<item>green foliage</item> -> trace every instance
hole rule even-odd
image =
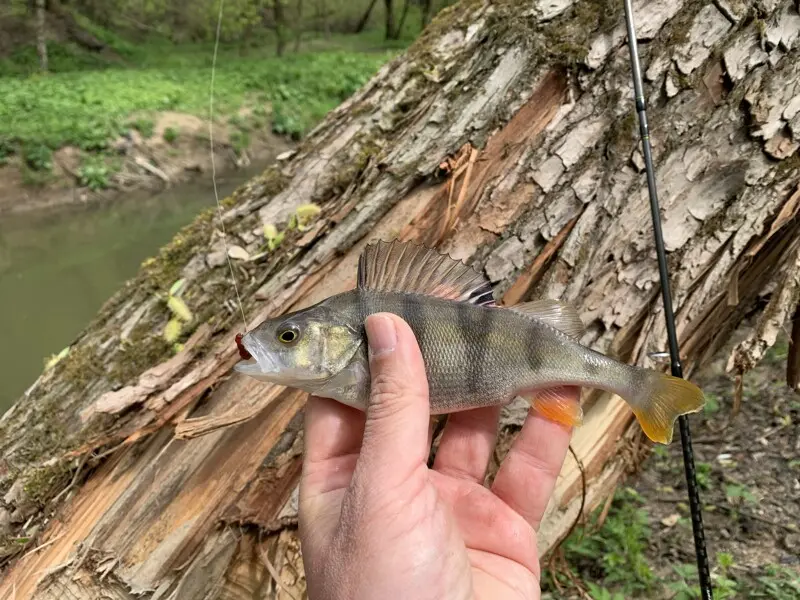
[[[710,485],[711,477],[712,466],[710,463],[702,462],[696,462],[696,470],[697,480],[698,484],[701,489],[705,490],[709,489]]]
[[[711,574],[714,597],[723,600],[740,597],[742,584],[728,573],[735,563],[733,555],[723,552],[718,552],[716,558],[716,565]],[[702,596],[698,581],[697,568],[695,564],[683,564],[672,566],[678,578],[668,583],[667,588],[673,593],[670,597],[676,600],[700,600]]]
[[[757,584],[748,586],[746,598],[767,598],[771,600],[795,600],[800,597],[800,576],[794,571],[782,566],[772,565],[768,565],[764,568],[765,574],[756,577]]]
[[[52,73],[48,77],[0,78],[0,137],[5,156],[14,145],[21,145],[32,170],[49,169],[50,149],[70,145],[93,151],[102,149],[123,131],[130,114],[163,110],[174,110],[207,117],[211,48],[192,46],[151,49],[164,58],[162,65],[139,69],[118,68],[99,71]],[[216,77],[215,110],[218,115],[234,112],[246,104],[274,106],[274,130],[296,137],[301,135],[361,86],[392,54],[385,52],[362,54],[344,51],[291,55],[280,59],[253,54],[243,58],[236,55],[219,56]],[[128,124],[147,138],[153,135],[154,124],[151,118],[139,117]],[[237,143],[244,148],[250,140],[242,132]]]
[[[587,582],[587,586],[592,600],[625,600],[625,596],[618,592],[613,592],[592,582]]]
[[[271,252],[277,248],[282,242],[285,236],[285,232],[279,232],[274,224],[269,223],[264,225],[263,231],[267,246],[267,250]]]
[[[79,184],[88,187],[93,190],[104,189],[108,187],[111,170],[106,164],[102,157],[98,156],[86,156],[78,170]]]
[[[585,580],[594,580],[604,587],[613,587],[619,589],[625,597],[649,591],[653,588],[655,581],[654,575],[644,556],[650,533],[646,511],[639,506],[643,500],[634,489],[626,488],[616,494],[603,526],[597,531],[591,531],[600,513],[595,513],[589,526],[581,532],[567,539],[564,546],[568,565],[576,565],[579,571],[578,577]],[[601,597],[614,598],[613,594]],[[595,591],[600,594],[600,586]]]
[[[184,291],[184,280],[181,279],[173,283],[167,295],[166,301],[167,307],[171,311],[172,316],[164,328],[163,332],[163,337],[166,342],[172,345],[173,352],[179,352],[183,345],[178,343],[178,339],[186,332],[185,325],[191,323],[194,319],[194,315],[184,300],[180,297]]]
[[[704,406],[704,413],[707,415],[712,415],[719,411],[720,405],[718,396],[712,393],[706,393],[705,396],[706,403]]]
[[[50,171],[52,168],[52,150],[44,144],[38,143],[32,143],[23,146],[23,158],[27,167],[35,171]]]
[[[756,498],[746,486],[734,483],[726,485],[725,492],[726,497],[731,504],[739,504],[743,501],[752,504],[756,502]]]
[[[130,123],[130,126],[137,130],[144,138],[151,138],[154,133],[154,129],[155,125],[152,119],[140,117],[134,120]]]
[[[6,138],[0,137],[0,166],[5,165],[10,157],[14,154],[14,147],[12,143]]]
[[[164,131],[163,138],[166,142],[170,144],[174,144],[178,137],[179,133],[178,128],[171,127],[167,127]]]

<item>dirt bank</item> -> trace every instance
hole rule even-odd
[[[208,122],[196,116],[177,112],[163,112],[143,120],[148,126],[131,130],[111,143],[103,155],[86,153],[73,146],[62,147],[53,154],[51,171],[46,173],[32,172],[23,165],[20,157],[14,157],[0,169],[0,215],[54,209],[74,204],[102,201],[111,201],[135,190],[150,190],[156,192],[166,187],[202,178],[210,179],[212,170]],[[268,129],[250,130],[244,137],[241,131],[224,124],[215,124],[213,132],[215,169],[219,176],[255,163],[265,163],[292,147],[288,141],[271,133]]]

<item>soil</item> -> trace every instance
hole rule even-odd
[[[743,397],[740,413],[733,415],[734,379],[724,369],[734,341],[702,371],[692,378],[719,407],[691,419],[695,463],[701,471],[703,515],[709,557],[714,565],[717,553],[729,553],[734,561],[730,576],[758,575],[767,564],[783,565],[796,571],[800,579],[800,429],[800,396],[786,385],[786,336],[782,336],[757,368],[745,375],[743,382]],[[679,440],[661,453],[650,455],[637,478],[627,482],[644,498],[653,534],[649,542],[648,555],[660,578],[667,579],[675,575],[671,565],[694,562],[695,558],[687,502],[681,446]]]
[[[695,462],[701,487],[705,536],[715,587],[715,598],[750,598],[748,590],[762,588],[756,579],[764,574],[768,565],[779,565],[797,574],[796,597],[800,598],[800,396],[786,385],[787,335],[782,335],[760,364],[743,378],[743,398],[739,414],[733,415],[734,377],[724,371],[728,357],[738,340],[744,337],[744,327],[711,363],[690,378],[705,391],[710,405],[705,413],[692,416],[690,421]],[[688,505],[681,442],[676,430],[675,442],[667,447],[659,447],[643,462],[638,473],[621,484],[638,492],[650,531],[644,555],[661,589],[643,597],[661,600],[676,597],[676,592],[667,584],[681,580],[675,568],[695,564],[692,528]],[[587,591],[573,588],[546,597],[557,598],[591,598]],[[721,575],[738,583],[739,590],[719,590]],[[720,567],[719,554],[729,554],[733,563],[724,574]],[[696,570],[685,576],[688,585],[697,585]],[[795,596],[765,595],[759,597],[786,598]],[[700,597],[691,594],[677,597],[684,598]]]
[[[37,183],[26,182],[17,157],[0,168],[0,215],[54,209],[66,205],[100,201],[110,201],[135,190],[151,190],[155,193],[165,187],[187,182],[200,177],[210,178],[212,165],[207,121],[196,116],[177,112],[162,112],[153,117],[153,134],[146,138],[134,130],[112,142],[109,164],[116,163],[113,175],[108,176],[108,188],[95,190],[81,184],[80,169],[83,154],[78,148],[66,146],[53,153],[53,172]],[[265,163],[292,147],[288,141],[264,129],[250,132],[251,142],[246,149],[237,153],[233,147],[229,128],[224,124],[214,124],[214,158],[216,173],[221,176],[254,163]],[[179,133],[171,144],[164,139],[164,133],[169,127]]]

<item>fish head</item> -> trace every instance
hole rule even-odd
[[[310,308],[266,320],[241,337],[240,344],[251,357],[236,364],[234,368],[239,372],[259,380],[309,391],[319,387],[342,371],[349,363],[363,343],[361,331],[350,323],[345,316],[326,306],[317,305]]]

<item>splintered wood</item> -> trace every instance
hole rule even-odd
[[[463,2],[446,13],[405,56],[385,68],[311,132],[300,149],[243,186],[226,204],[225,228],[244,259],[235,262],[250,323],[310,305],[354,286],[358,256],[368,241],[397,238],[420,241],[473,264],[497,286],[497,300],[507,304],[544,296],[573,303],[587,327],[581,343],[638,365],[664,368],[649,357],[666,349],[666,336],[622,22],[610,33],[595,33],[564,5],[538,18],[514,3]],[[3,539],[32,537],[29,546],[2,548],[0,598],[150,599],[304,598],[305,583],[297,536],[297,484],[302,462],[304,394],[234,374],[238,320],[215,221],[202,216],[110,300],[63,360],[47,371],[2,420]],[[794,2],[757,3],[762,19],[737,26],[714,3],[697,10],[681,0],[638,1],[649,98],[665,92],[650,119],[680,345],[687,375],[717,351],[745,318],[755,317],[755,328],[731,355],[731,375],[743,379],[794,314],[786,381],[797,390],[799,377],[800,210],[800,17]],[[624,400],[586,390],[583,401],[585,424],[576,431],[539,535],[540,551],[548,553],[591,511],[602,504],[649,447]],[[181,351],[172,357],[159,336],[170,315],[153,297],[182,278],[185,302],[201,319]],[[504,408],[497,459],[502,457],[528,411],[525,404]],[[298,207],[312,202],[320,208],[318,219],[302,232],[288,226]],[[286,235],[280,245],[264,252],[265,225]],[[28,496],[41,481],[70,485]],[[689,29],[678,48],[671,47],[675,25]],[[572,57],[553,56],[553,40],[562,40]],[[584,62],[579,76],[561,66],[574,60]],[[524,37],[518,29],[538,20]]]

